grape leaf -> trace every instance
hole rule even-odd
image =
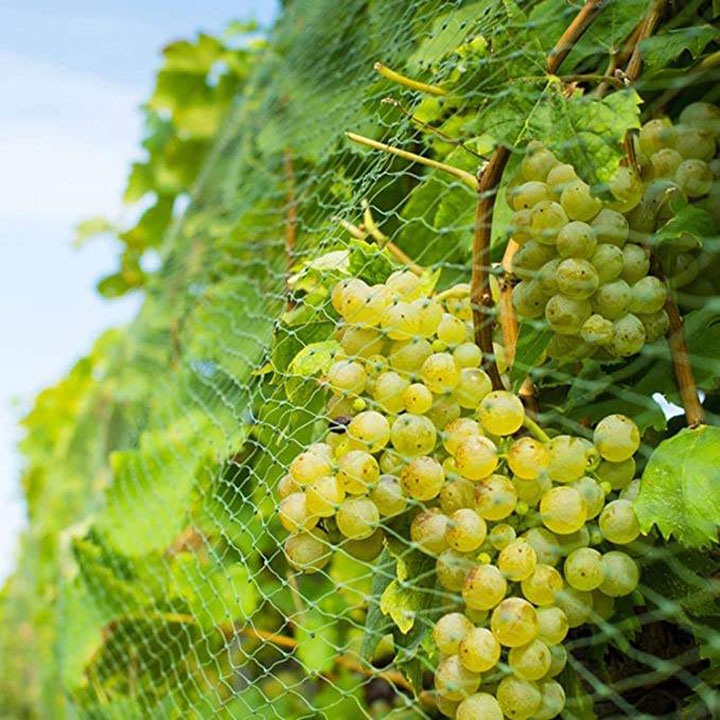
[[[694,429],[683,429],[675,436],[665,440],[655,449],[643,473],[641,492],[634,506],[643,532],[648,532],[656,524],[665,538],[673,536],[686,547],[701,548],[717,541],[717,531],[720,519],[720,427],[702,426]]]
[[[395,561],[386,547],[375,562],[372,587],[368,602],[368,608],[364,626],[364,632],[361,650],[361,657],[366,660],[370,660],[380,639],[392,629],[392,624],[384,615],[381,609],[380,600],[388,586],[395,580]]]
[[[656,70],[668,66],[680,56],[683,52],[688,51],[695,60],[711,42],[720,38],[720,31],[710,25],[700,25],[696,26],[674,29],[667,32],[644,39],[640,45],[644,64],[650,70]]]
[[[545,325],[525,321],[520,324],[516,348],[515,358],[510,373],[510,382],[515,393],[522,384],[530,369],[538,365],[539,361],[553,336],[553,332]]]
[[[705,238],[710,238],[716,235],[714,218],[706,211],[692,205],[688,204],[683,207],[653,236],[652,242],[659,246],[667,245],[688,234],[699,241]]]

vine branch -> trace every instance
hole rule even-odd
[[[423,83],[408,77],[398,72],[393,70],[380,62],[376,62],[373,67],[377,72],[389,80],[406,87],[434,96],[445,96],[448,94],[446,90],[435,85]]]
[[[492,298],[489,280],[489,261],[493,211],[497,193],[497,188],[510,155],[508,147],[500,145],[495,150],[488,164],[481,173],[477,182],[477,199],[472,260],[471,300],[475,341],[483,352],[483,366],[490,377],[494,390],[504,389],[494,357],[492,343],[493,331],[492,308]]]
[[[639,76],[642,66],[642,57],[641,44],[643,40],[651,36],[660,20],[666,4],[666,0],[650,0],[649,8],[637,37],[631,56],[625,71],[625,75],[630,82],[634,82]]]
[[[594,19],[603,7],[605,0],[587,0],[584,6],[570,24],[549,54],[547,62],[547,69],[548,73],[554,75],[572,49],[580,38],[586,31]]]

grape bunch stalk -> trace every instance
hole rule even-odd
[[[324,380],[332,392],[327,407],[328,430],[323,441],[311,445],[295,457],[277,489],[280,522],[290,534],[284,545],[289,563],[302,572],[319,572],[330,560],[335,546],[366,562],[376,558],[384,546],[384,528],[402,515],[408,519],[406,545],[435,558],[439,618],[432,632],[437,651],[435,686],[438,709],[456,720],[476,718],[553,718],[564,708],[565,692],[556,679],[568,659],[562,643],[569,630],[587,623],[603,622],[612,616],[615,598],[631,594],[639,582],[639,568],[632,556],[641,552],[640,529],[632,503],[639,490],[633,457],[641,442],[637,426],[624,415],[611,415],[598,422],[591,439],[563,434],[550,437],[529,418],[519,397],[507,390],[494,390],[482,363],[482,352],[472,341],[472,312],[466,285],[433,295],[413,272],[397,271],[383,284],[370,286],[357,277],[343,280],[332,289],[332,303],[342,319],[337,328],[339,346]],[[501,372],[505,371],[501,346],[494,347]]]
[[[570,164],[563,163],[538,141],[529,143],[518,174],[509,185],[507,199],[514,212],[508,224],[511,237],[520,246],[512,259],[512,272],[520,281],[513,289],[512,300],[518,314],[526,319],[543,318],[555,334],[547,353],[552,357],[627,357],[640,351],[644,345],[667,334],[670,322],[664,308],[667,292],[665,282],[651,273],[651,238],[689,201],[706,209],[717,221],[720,212],[717,180],[720,170],[715,143],[720,134],[720,109],[707,103],[693,103],[684,110],[676,127],[666,118],[651,120],[642,127],[635,145],[640,172],[621,164],[604,188],[591,188]],[[668,273],[672,287],[688,285],[704,270],[691,237]],[[709,292],[715,292],[706,275]]]

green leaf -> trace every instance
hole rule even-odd
[[[563,720],[596,720],[597,716],[593,708],[593,699],[582,684],[577,672],[569,663],[557,678],[564,690],[566,695],[566,701],[565,708],[562,713]]]
[[[224,47],[216,38],[201,32],[195,42],[184,40],[171,43],[162,50],[165,58],[165,67],[170,70],[176,70],[205,75],[209,73],[214,63],[220,59],[224,51]]]
[[[100,216],[96,216],[80,222],[75,226],[75,237],[73,242],[75,247],[81,247],[89,240],[100,235],[113,234],[117,232],[116,226],[104,217]]]
[[[546,325],[524,321],[520,323],[515,358],[510,373],[510,380],[513,390],[517,391],[524,381],[529,371],[538,364],[554,334]]]
[[[665,538],[675,537],[683,546],[694,548],[701,548],[717,541],[717,531],[720,519],[720,428],[707,426],[692,429],[683,429],[675,436],[664,441],[656,448],[647,464],[643,474],[640,494],[634,506],[643,532],[648,532],[656,524]]]
[[[292,403],[299,398],[308,385],[308,379],[327,372],[333,362],[335,353],[339,347],[339,343],[333,340],[329,340],[310,344],[303,348],[291,361],[288,368],[286,384],[286,391],[289,399]]]
[[[375,562],[372,587],[368,601],[368,608],[364,626],[364,632],[361,650],[361,658],[368,660],[372,659],[376,646],[383,636],[392,630],[392,623],[385,617],[381,608],[381,599],[388,586],[395,581],[395,561],[388,549],[384,548],[380,556]]]
[[[720,38],[720,31],[715,27],[708,25],[697,25],[697,26],[674,29],[667,32],[644,39],[640,46],[644,64],[650,70],[655,70],[666,67],[674,62],[683,52],[688,51],[693,59],[697,59],[700,55],[711,42]]]
[[[712,216],[706,211],[687,203],[652,237],[652,242],[658,246],[672,245],[674,241],[688,235],[701,242],[703,238],[711,238],[716,236],[715,222]]]
[[[298,643],[295,652],[296,657],[302,665],[305,672],[321,673],[330,670],[339,651],[338,618],[332,615],[313,609],[306,608],[301,615],[296,616],[296,628],[295,635]]]

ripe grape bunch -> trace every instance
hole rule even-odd
[[[335,286],[331,300],[342,319],[337,331],[340,346],[324,379],[332,393],[327,409],[329,428],[323,442],[315,443],[296,456],[278,486],[280,522],[290,534],[284,545],[289,564],[304,572],[322,571],[337,547],[367,562],[378,556],[384,545],[384,530],[401,515],[409,520],[408,545],[434,558],[442,614],[433,628],[438,660],[435,681],[438,708],[457,720],[476,718],[553,718],[563,709],[566,695],[556,678],[568,657],[562,643],[570,629],[592,622],[603,622],[612,615],[614,599],[632,593],[640,578],[634,557],[640,529],[631,504],[639,489],[633,456],[641,443],[638,428],[624,415],[609,415],[596,426],[592,440],[563,434],[550,438],[527,418],[521,400],[510,391],[493,390],[489,376],[481,369],[482,354],[472,339],[471,312],[467,288],[461,285],[434,296],[425,291],[420,277],[402,270],[373,287],[354,277]]]
[[[584,357],[600,352],[609,356],[629,356],[668,333],[669,321],[665,311],[666,287],[663,281],[650,273],[649,238],[673,217],[677,205],[690,201],[704,205],[717,221],[719,160],[713,159],[720,130],[720,109],[706,103],[695,103],[684,110],[676,127],[667,119],[652,119],[641,128],[636,145],[640,174],[628,166],[620,166],[607,183],[607,199],[601,199],[577,174],[573,165],[562,163],[540,143],[530,143],[517,176],[511,183],[506,196],[514,212],[508,225],[511,236],[520,246],[512,260],[512,271],[521,281],[513,288],[513,303],[519,315],[526,318],[544,318],[555,334],[547,353],[552,357]],[[693,281],[704,268],[690,245],[678,259],[670,281],[677,287]]]

